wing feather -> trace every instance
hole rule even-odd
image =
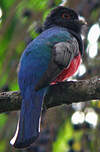
[[[45,72],[42,77],[38,82],[35,87],[35,90],[38,91],[38,90],[47,86],[53,81],[55,80],[57,76],[61,73],[63,69],[69,67],[70,64],[73,58],[79,54],[79,46],[77,41],[76,38],[72,37],[72,39],[65,42],[60,42],[55,44],[52,50],[52,53],[50,62],[48,66],[48,68]]]

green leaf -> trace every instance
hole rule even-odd
[[[0,114],[0,128],[1,130],[4,126],[8,118],[9,117],[5,114]]]
[[[0,152],[5,152],[6,148],[6,140],[1,140],[0,143]]]
[[[63,127],[61,128],[58,134],[58,136],[57,140],[53,145],[53,152],[66,152],[64,151],[69,149],[67,148],[69,148],[67,144],[66,144],[71,137],[72,139],[73,134],[73,130],[72,125],[70,122],[70,120],[67,120]]]

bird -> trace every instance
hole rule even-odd
[[[22,102],[20,115],[19,120],[17,126],[16,132],[14,136],[10,141],[11,145],[15,147],[16,148],[26,148],[36,141],[40,133],[41,113],[42,106],[45,93],[49,86],[52,85],[62,82],[66,80],[74,74],[77,70],[80,64],[82,57],[84,53],[84,47],[83,41],[81,36],[83,27],[86,24],[80,20],[76,11],[71,8],[68,8],[63,6],[59,6],[55,8],[51,10],[51,11],[47,17],[43,25],[43,29],[39,36],[38,36],[28,44],[28,45],[22,54],[19,64],[18,78],[18,82],[22,98]]]

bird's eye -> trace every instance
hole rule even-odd
[[[68,14],[64,13],[63,15],[62,13],[62,18],[70,19],[72,17]]]

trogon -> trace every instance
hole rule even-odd
[[[42,102],[43,100],[44,94],[48,87],[57,83],[65,80],[74,74],[77,70],[80,64],[81,59],[83,54],[83,43],[81,37],[81,32],[84,25],[84,23],[79,19],[78,15],[73,9],[67,8],[63,6],[59,6],[55,8],[54,8],[47,17],[44,23],[42,33],[27,46],[22,55],[20,61],[19,65],[18,78],[19,87],[21,92],[22,100],[23,98],[22,102],[20,116],[17,127],[16,132],[14,136],[10,142],[15,148],[25,148],[30,145],[36,140],[39,135],[40,131],[41,113]]]

